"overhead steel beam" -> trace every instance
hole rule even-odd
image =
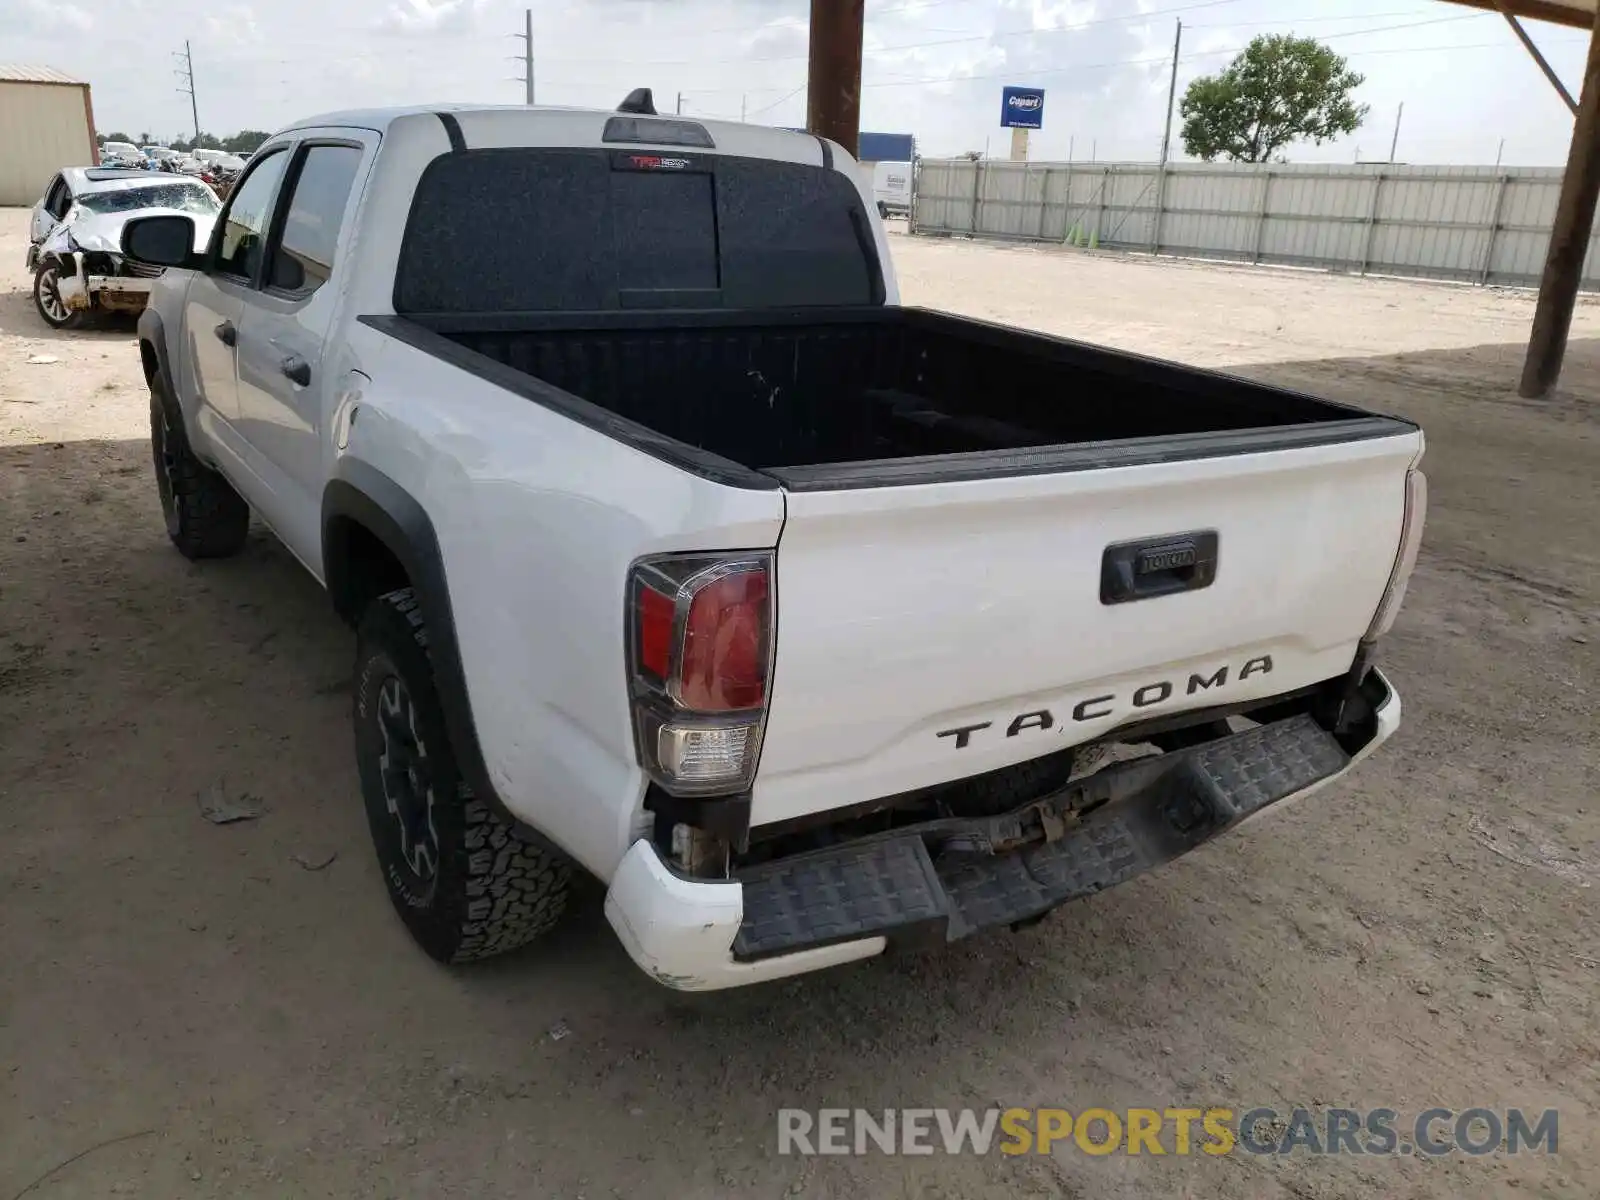
[[[1453,3],[1489,11],[1509,11],[1516,16],[1585,29],[1589,29],[1595,24],[1595,13],[1579,7],[1542,0],[1448,0]]]
[[[1502,15],[1530,55],[1562,98],[1571,112],[1576,116],[1578,109],[1578,104],[1537,46],[1531,39],[1518,19],[1501,3],[1500,10]]]
[[[1596,24],[1591,37],[1574,131],[1552,230],[1519,392],[1525,398],[1545,397],[1559,377],[1600,193],[1600,23]]]
[[[864,25],[864,0],[811,0],[807,108],[807,131],[836,142],[854,156],[858,155],[860,103]]]

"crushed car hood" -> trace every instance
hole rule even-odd
[[[75,247],[84,251],[120,254],[123,227],[132,218],[162,215],[175,215],[187,217],[195,222],[195,249],[198,253],[207,247],[216,218],[191,212],[162,208],[147,208],[99,215],[79,208],[75,216],[55,227],[45,241],[42,248],[46,251],[69,252]]]

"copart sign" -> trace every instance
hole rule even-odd
[[[1042,89],[1007,86],[1002,91],[1001,127],[1037,129],[1042,128],[1045,93]]]

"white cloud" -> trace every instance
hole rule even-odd
[[[261,36],[256,17],[252,9],[245,4],[224,4],[215,6],[206,12],[203,23],[209,40],[214,43],[231,46],[247,46],[260,44]]]
[[[95,22],[85,10],[71,3],[53,3],[49,0],[21,0],[21,11],[4,21],[8,34],[43,36],[90,32]]]
[[[174,89],[170,56],[192,38],[200,120],[207,130],[272,129],[317,111],[436,101],[515,103],[522,99],[518,42],[526,0],[210,0],[0,0],[0,58],[50,65],[92,82],[95,116],[104,129],[147,129],[168,138],[190,127],[189,99]],[[1045,126],[1031,140],[1037,160],[1084,157],[1097,142],[1099,157],[1153,158],[1159,147],[1173,25],[1177,0],[868,0],[861,120],[865,129],[912,132],[929,155],[1003,144],[999,99],[1002,84],[1034,84],[1047,90]],[[650,86],[663,101],[684,93],[686,111],[796,126],[804,121],[808,0],[571,0],[534,7],[537,95],[545,103],[611,107],[634,86]],[[1359,97],[1390,122],[1397,103],[1406,101],[1402,148],[1415,161],[1493,163],[1500,137],[1506,137],[1505,161],[1520,166],[1563,162],[1572,119],[1495,14],[1356,38],[1341,34],[1409,20],[1374,15],[1406,6],[1372,0],[1301,0],[1295,31],[1323,35],[1369,78]],[[1263,30],[1288,28],[1281,0],[1232,0],[1185,11],[1180,86],[1227,63],[1226,49]],[[1563,77],[1580,78],[1586,45],[1582,32],[1544,27],[1535,34]],[[1350,161],[1356,139],[1305,151],[1303,157]]]
[[[809,29],[806,21],[792,18],[785,18],[763,28],[748,39],[746,46],[753,60],[773,60],[793,57],[798,60],[803,59],[807,53],[809,44]]]
[[[379,21],[379,27],[388,32],[404,34],[456,33],[469,31],[475,27],[482,0],[402,0],[390,8]]]

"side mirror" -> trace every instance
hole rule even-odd
[[[192,218],[174,215],[162,215],[129,219],[122,228],[121,247],[124,256],[152,266],[190,268],[198,266],[199,258],[193,250],[197,227]]]

